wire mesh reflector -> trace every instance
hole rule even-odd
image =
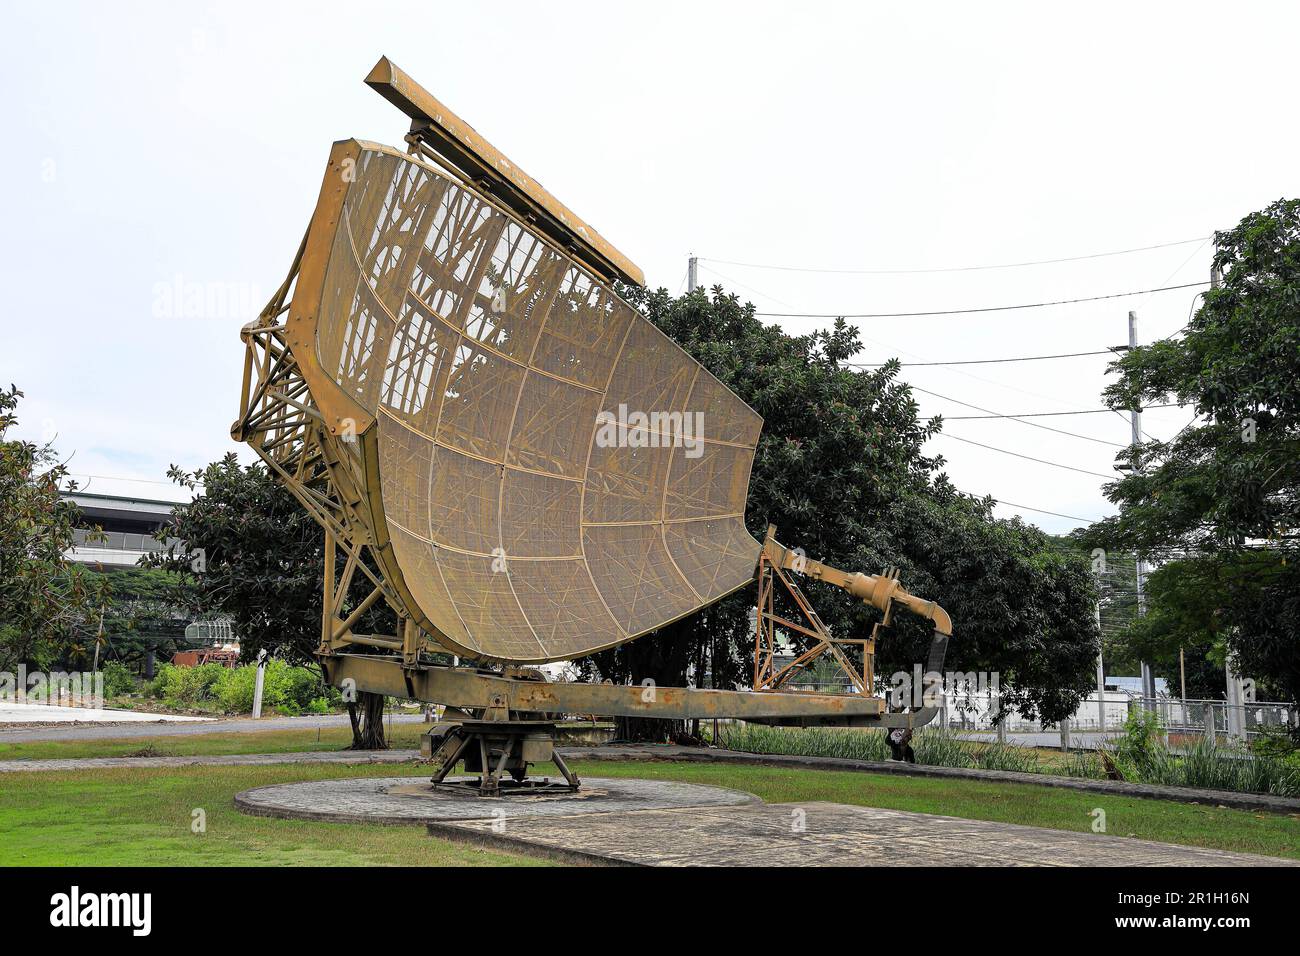
[[[490,659],[532,663],[576,657],[631,639],[717,600],[751,580],[760,546],[742,525],[748,478],[762,422],[755,412],[595,277],[514,217],[419,160],[379,147],[363,146],[346,193],[327,265],[316,324],[317,358],[339,387],[377,419],[381,504],[402,576],[421,613],[451,648]]]

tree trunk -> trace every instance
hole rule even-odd
[[[384,750],[389,749],[385,736],[383,721],[385,699],[384,695],[364,691],[357,694],[358,700],[347,704],[354,739],[348,750]]]
[[[621,653],[623,666],[609,675],[618,684],[626,679],[632,686],[646,688],[642,693],[653,693],[652,687],[677,687],[684,686],[691,661],[697,657],[697,640],[682,621],[665,627],[651,636],[622,646],[616,653]],[[688,721],[657,718],[623,716],[615,719],[615,739],[635,741],[666,742],[684,733],[689,727]]]
[[[615,738],[619,740],[660,743],[669,741],[687,727],[686,721],[665,719],[624,716],[616,716],[615,721]]]

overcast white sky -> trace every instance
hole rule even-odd
[[[331,141],[356,136],[400,145],[406,119],[361,82],[379,55],[387,54],[642,266],[651,285],[680,290],[690,253],[704,257],[700,279],[727,285],[769,312],[886,312],[965,308],[1092,296],[1207,279],[1210,246],[1196,244],[1057,265],[931,274],[835,275],[756,269],[717,261],[854,270],[946,268],[1078,256],[1207,236],[1276,198],[1300,195],[1300,128],[1293,109],[1298,8],[1279,4],[1191,5],[616,3],[353,3],[29,4],[7,7],[0,45],[3,206],[0,271],[7,294],[0,351],[0,380],[26,390],[19,435],[56,438],[76,473],[160,481],[169,462],[196,468],[231,449],[243,352],[237,333],[281,281],[311,213]],[[863,321],[864,360],[942,361],[1091,351],[1126,342],[1126,311],[1138,310],[1142,341],[1170,334],[1187,320],[1194,290],[1013,313]],[[903,369],[915,386],[1001,413],[1099,409],[1105,357],[1014,364]],[[1111,511],[1099,479],[939,437],[933,444],[960,488],[1091,520]],[[1108,475],[1115,447],[1007,421],[950,421],[951,435]],[[234,293],[224,315],[167,314],[161,288],[197,284]],[[1128,422],[1112,414],[1037,420],[1107,442],[1128,441]],[[168,486],[94,478],[88,487],[101,493],[175,496]],[[1177,408],[1145,415],[1146,432],[1167,439],[1190,418]],[[924,414],[977,414],[948,401],[917,393]],[[1055,532],[1081,523],[1001,505]],[[787,319],[788,331],[806,330],[821,320]]]

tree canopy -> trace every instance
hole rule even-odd
[[[1214,268],[1223,277],[1179,334],[1130,351],[1111,366],[1120,378],[1103,393],[1109,407],[1118,410],[1171,401],[1194,407],[1197,419],[1168,442],[1149,441],[1122,455],[1135,471],[1107,488],[1108,497],[1120,507],[1119,514],[1089,528],[1080,538],[1099,547],[1131,550],[1172,564],[1153,575],[1152,617],[1133,633],[1136,639],[1205,647],[1218,642],[1236,655],[1240,671],[1263,681],[1290,700],[1300,697],[1300,496],[1300,200],[1280,200],[1215,236]]]
[[[10,428],[17,423],[17,404],[23,393],[14,386],[0,392],[0,670],[13,671],[20,662],[45,670],[67,658],[85,638],[89,617],[108,600],[100,582],[84,568],[66,560],[73,545],[78,508],[59,494],[61,486],[75,487],[51,445],[5,439]]]
[[[192,473],[174,466],[168,471],[173,480],[192,490],[203,489],[192,501],[174,508],[172,524],[159,536],[181,540],[146,560],[150,566],[164,568],[181,576],[176,601],[198,615],[221,615],[229,618],[240,644],[241,659],[254,661],[262,650],[293,663],[315,664],[314,652],[320,643],[324,572],[324,535],[310,515],[260,462],[243,467],[232,453]],[[355,749],[373,749],[385,747],[382,719],[382,696],[363,693],[351,702]],[[357,629],[367,632],[396,633],[396,615],[381,602],[361,616]],[[360,574],[345,602],[345,614],[365,597]]]
[[[319,643],[324,560],[323,537],[318,525],[283,486],[259,463],[241,467],[233,453],[191,473],[173,466],[168,473],[173,480],[193,491],[201,487],[202,493],[175,508],[166,536],[181,541],[152,556],[147,563],[173,572],[180,577],[176,600],[196,617],[221,615],[229,618],[240,641],[242,659],[253,660],[263,648],[294,663],[314,663],[313,653]]]
[[[765,419],[752,471],[747,513],[749,530],[760,539],[770,521],[783,543],[844,569],[877,572],[896,565],[910,591],[941,602],[956,622],[945,670],[998,672],[1008,703],[1052,721],[1070,713],[1092,684],[1097,648],[1093,586],[1084,557],[1019,521],[993,518],[993,501],[961,494],[943,473],[943,458],[925,455],[922,445],[943,426],[939,418],[923,422],[896,360],[869,371],[849,365],[862,346],[856,329],[839,320],[831,328],[796,337],[760,322],[751,306],[717,288],[674,298],[664,290],[623,289],[623,294]],[[609,680],[675,683],[710,672],[716,687],[746,684],[751,677],[753,638],[747,615],[755,596],[748,589],[685,620],[584,662],[584,671]],[[805,588],[823,620],[838,634],[864,635],[879,616],[838,590],[811,582]],[[877,673],[885,675],[923,661],[930,634],[924,623],[898,616],[891,636],[877,647]]]

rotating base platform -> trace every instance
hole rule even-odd
[[[507,797],[482,797],[474,790],[435,786],[420,777],[397,777],[343,779],[274,785],[241,792],[233,799],[237,809],[250,815],[322,821],[419,825],[443,821],[496,821],[520,818],[574,816],[648,810],[665,810],[749,805],[760,802],[752,794],[724,788],[678,782],[613,778],[588,778],[577,791],[517,793]],[[451,778],[452,782],[477,783],[477,778]]]

